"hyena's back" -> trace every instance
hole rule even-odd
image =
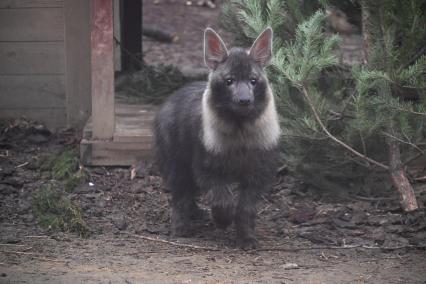
[[[192,159],[195,149],[199,147],[201,142],[199,135],[201,127],[201,108],[202,96],[206,86],[206,82],[197,82],[189,84],[185,87],[180,89],[168,98],[159,111],[154,122],[154,131],[156,147],[156,156],[159,167],[168,188],[182,184],[182,186],[195,186],[194,179],[192,175]]]

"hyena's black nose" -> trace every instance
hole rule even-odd
[[[239,104],[245,106],[250,105],[251,103],[251,99],[249,98],[240,98],[239,100]]]

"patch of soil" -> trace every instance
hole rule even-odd
[[[168,195],[162,191],[162,181],[149,164],[138,164],[136,178],[131,179],[131,168],[88,168],[89,180],[79,185],[68,197],[81,208],[92,234],[86,239],[80,238],[75,234],[43,230],[38,225],[31,207],[32,195],[42,184],[51,183],[49,174],[43,170],[43,161],[52,153],[58,153],[77,140],[72,132],[63,132],[53,136],[35,124],[28,127],[15,127],[2,134],[0,141],[0,283],[248,283],[423,283],[426,278],[426,225],[424,205],[426,201],[425,184],[417,184],[416,188],[422,208],[416,212],[408,214],[401,211],[393,193],[381,198],[350,196],[344,201],[324,197],[288,175],[281,174],[275,186],[263,196],[258,206],[257,233],[261,248],[252,252],[235,249],[233,228],[223,231],[216,229],[208,216],[197,223],[191,238],[172,239],[169,235],[169,218]],[[208,205],[201,199],[201,207],[209,213]],[[63,183],[55,181],[56,188],[63,189]],[[34,143],[33,135],[40,136]]]

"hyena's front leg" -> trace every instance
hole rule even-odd
[[[211,204],[212,216],[215,223],[219,228],[224,229],[230,225],[233,222],[235,209],[234,198],[232,191],[233,187],[236,187],[231,184],[222,184],[214,186],[210,189],[211,199]]]
[[[240,248],[247,249],[253,249],[257,247],[258,243],[255,234],[255,227],[256,209],[257,195],[255,190],[251,188],[241,188],[239,199],[236,210],[235,219],[237,239],[237,244]]]

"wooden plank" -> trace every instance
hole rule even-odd
[[[93,134],[93,139],[110,139],[113,137],[114,127],[114,78],[113,53],[113,15],[112,0],[92,0],[91,50],[92,74],[92,112]]]
[[[23,116],[30,119],[34,120],[39,121],[45,124],[47,128],[53,131],[66,126],[66,112],[65,108],[19,108],[15,109],[0,109],[0,118],[4,119],[13,118],[17,118]]]
[[[127,105],[117,104],[116,106],[115,129],[113,137],[113,141],[122,142],[140,142],[151,141],[153,138],[153,133],[152,128],[155,111],[146,111],[141,114],[139,114],[137,110],[141,110],[151,108],[144,105]],[[91,139],[92,135],[92,123],[90,118],[87,122],[83,132],[83,137],[86,138]]]
[[[126,132],[125,134],[119,134],[121,133],[114,134],[113,142],[134,143],[141,143],[150,142],[154,140],[153,135],[151,132],[143,135],[140,135],[140,133],[134,134]]]
[[[37,8],[35,9],[0,9],[0,41],[63,41],[64,37],[64,29],[63,8],[53,8],[49,9],[43,8]]]
[[[0,75],[29,74],[64,74],[64,46],[62,42],[18,42],[14,43],[8,42],[0,42]]]
[[[84,165],[99,166],[129,166],[139,161],[150,159],[152,159],[153,152],[152,150],[153,146],[152,143],[127,143],[107,141],[99,141],[101,140],[93,141],[83,139],[80,147],[81,153],[80,151],[81,160]]]
[[[131,104],[121,103],[116,105],[115,114],[116,112],[116,124],[115,129],[114,136],[113,140],[119,142],[138,142],[153,141],[153,132],[152,128],[155,115],[158,107],[152,105],[138,104]]]
[[[17,108],[32,108],[65,107],[65,96],[64,75],[49,75],[35,76],[31,75],[15,76],[4,76],[0,75],[0,109]]]
[[[0,3],[0,9],[21,8],[32,8],[47,7],[45,8],[62,7],[63,5],[63,0],[1,0]]]
[[[91,87],[90,44],[91,37],[90,32],[90,1],[84,0],[65,0],[64,5],[65,29],[65,54],[66,70],[65,74],[66,86],[67,121],[69,126],[79,128],[84,125],[85,120],[89,117],[91,109]]]

